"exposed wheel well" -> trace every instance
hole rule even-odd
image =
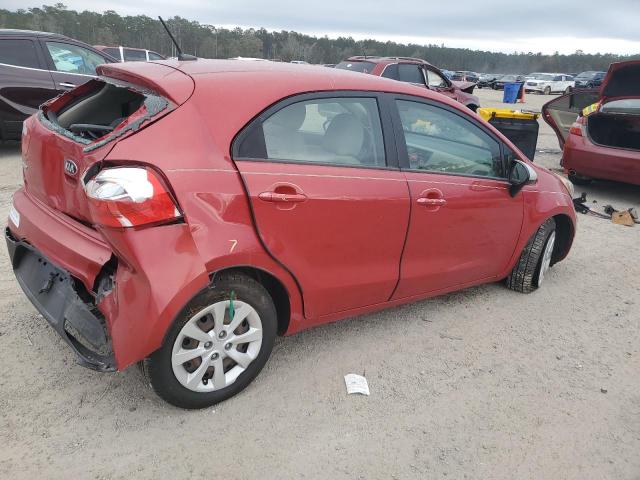
[[[273,300],[277,312],[278,328],[278,334],[283,335],[288,329],[290,318],[290,303],[288,294],[286,289],[278,279],[266,271],[252,267],[245,266],[233,267],[215,272],[211,276],[212,282],[220,273],[233,271],[242,273],[252,278],[265,287]]]
[[[572,242],[574,234],[574,228],[569,216],[562,214],[560,214],[553,217],[556,224],[556,246],[554,250],[552,261],[554,264],[563,259],[567,254]]]

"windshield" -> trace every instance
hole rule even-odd
[[[516,80],[516,77],[513,75],[505,75],[500,78],[501,81],[504,81],[511,82]]]
[[[343,61],[336,65],[335,68],[347,70],[364,73],[371,73],[375,67],[374,63],[362,61]]]

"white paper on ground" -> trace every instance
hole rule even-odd
[[[349,394],[355,394],[370,395],[368,384],[366,378],[362,376],[355,374],[348,374],[344,376],[347,392]]]

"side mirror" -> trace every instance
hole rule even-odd
[[[513,160],[511,166],[509,174],[509,181],[510,185],[509,192],[512,197],[515,197],[522,188],[527,184],[534,183],[537,179],[537,173],[530,165],[525,162],[518,160]]]

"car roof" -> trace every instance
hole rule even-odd
[[[159,85],[165,82],[166,70],[152,67],[152,65],[162,65],[182,72],[192,78],[197,91],[199,85],[205,89],[215,89],[222,90],[228,94],[243,96],[243,89],[249,89],[265,98],[278,99],[297,94],[320,91],[356,90],[405,94],[434,99],[460,109],[460,104],[438,93],[419,86],[382,77],[344,70],[327,68],[320,65],[303,65],[278,62],[251,62],[232,60],[217,60],[199,59],[195,61],[161,60],[163,61],[119,63],[99,66],[99,73],[108,76],[118,76],[145,77]]]
[[[175,100],[178,105],[189,100],[191,109],[202,113],[202,119],[207,128],[216,133],[211,140],[213,146],[228,155],[228,146],[237,133],[261,112],[284,99],[306,94],[321,95],[331,99],[331,92],[362,92],[402,94],[435,101],[451,109],[469,115],[474,115],[464,105],[444,95],[420,86],[374,75],[339,69],[327,68],[320,65],[301,65],[277,62],[251,62],[232,60],[211,60],[199,59],[195,61],[168,60],[147,62],[130,62],[100,65],[97,69],[98,74],[147,87]]]
[[[27,30],[13,29],[0,29],[0,36],[20,36],[43,37],[56,38],[70,40],[67,36],[57,33],[38,31]]]
[[[359,61],[364,62],[364,61],[376,64],[391,64],[398,63],[421,64],[428,65],[432,66],[433,65],[423,59],[411,57],[395,57],[373,56],[352,56],[344,61],[358,62]]]

